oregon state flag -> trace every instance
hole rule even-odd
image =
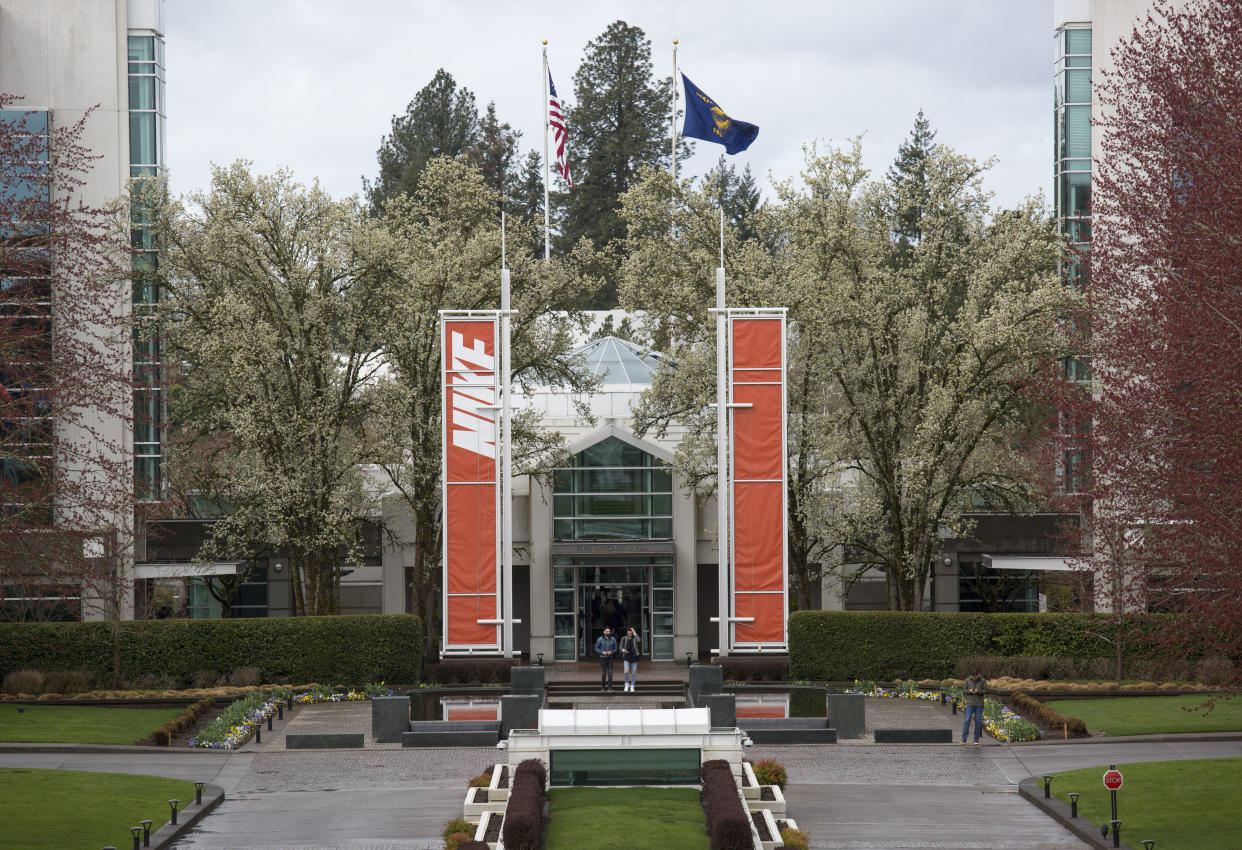
[[[717,103],[689,80],[683,72],[686,106],[683,135],[689,137],[717,143],[724,145],[728,154],[734,154],[746,150],[758,135],[759,128],[755,125],[733,119],[721,109]]]

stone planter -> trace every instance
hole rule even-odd
[[[769,785],[760,788],[770,788],[775,799],[771,800],[761,800],[762,789],[757,795],[745,797],[750,811],[769,810],[775,818],[784,819],[786,814],[786,801],[779,786]]]

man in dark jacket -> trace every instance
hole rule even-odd
[[[965,699],[965,715],[961,739],[962,745],[967,742],[972,716],[974,719],[974,733],[973,742],[979,745],[982,733],[984,700],[987,690],[987,683],[976,668],[963,682],[963,691]]]
[[[601,692],[612,691],[613,677],[613,662],[618,649],[618,643],[611,633],[611,628],[605,627],[603,634],[595,643],[594,649],[600,659],[601,665]]]

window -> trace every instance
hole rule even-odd
[[[672,476],[666,465],[640,449],[614,437],[610,437],[573,456],[569,466],[554,471],[554,538],[558,540],[672,539]]]
[[[131,226],[131,241],[134,248],[132,300],[135,320],[134,349],[135,391],[134,404],[135,496],[142,501],[158,500],[162,494],[163,414],[162,374],[159,341],[151,327],[151,319],[159,303],[159,290],[152,277],[159,261],[153,232],[142,205],[135,203]],[[157,177],[163,168],[165,114],[164,43],[156,35],[129,35],[128,42],[130,161],[131,178]]]

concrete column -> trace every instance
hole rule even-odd
[[[674,566],[674,660],[683,659],[688,652],[698,657],[696,506],[694,496],[683,489],[681,477],[675,474],[673,478],[673,535],[675,543]]]
[[[398,495],[389,495],[382,499],[381,510],[386,527],[392,532],[392,536],[385,535],[382,550],[381,612],[385,614],[406,613],[406,604],[405,571],[408,555],[412,562],[412,549],[414,542],[414,529],[411,512],[408,503]]]
[[[551,661],[554,655],[552,605],[552,579],[551,558],[552,518],[550,481],[546,484],[535,477],[530,476],[530,535],[530,652],[533,659],[540,653],[544,653],[546,661]]]

